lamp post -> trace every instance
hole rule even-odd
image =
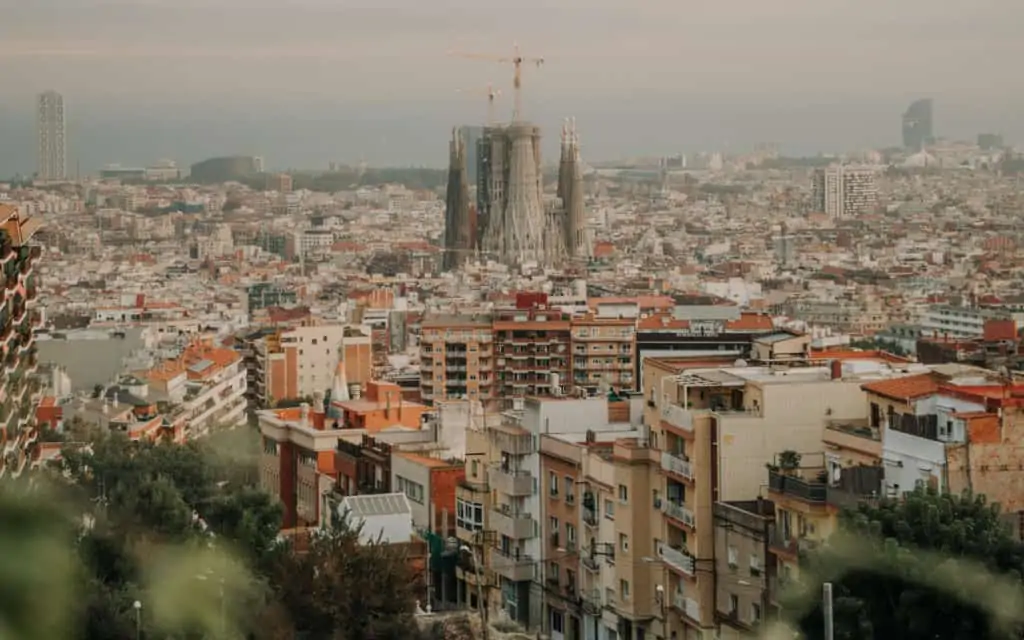
[[[133,609],[135,610],[136,626],[136,640],[141,640],[141,622],[142,608],[143,606],[140,600],[135,600],[133,603]]]

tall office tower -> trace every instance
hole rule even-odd
[[[934,139],[933,124],[933,101],[929,98],[917,100],[911,103],[902,117],[902,138],[904,147],[914,151],[920,151]]]
[[[33,272],[41,254],[40,247],[31,245],[32,236],[40,227],[39,219],[22,217],[16,208],[0,204],[0,262],[5,280],[4,312],[0,319],[0,337],[4,345],[3,389],[5,393],[0,405],[0,426],[4,428],[5,453],[0,458],[0,477],[17,477],[27,468],[30,461],[29,448],[38,438],[34,420],[41,391],[39,383],[33,376],[37,365],[35,333],[42,323],[41,311],[36,307],[38,300],[38,276]]]
[[[466,147],[461,128],[455,128],[452,133],[446,203],[444,245],[445,251],[443,265],[446,270],[457,268],[467,260],[475,246],[475,241],[470,208]]]
[[[825,213],[834,218],[856,217],[871,212],[877,204],[877,188],[875,184],[874,172],[871,168],[840,165],[832,165],[828,167],[816,169],[813,176],[812,191],[812,198],[815,211]]]
[[[561,202],[562,210],[562,231],[564,238],[565,252],[568,258],[589,258],[592,253],[592,247],[586,227],[582,181],[582,173],[578,140],[575,127],[575,121],[570,121],[563,127],[562,138],[562,147],[557,194]]]
[[[66,126],[64,100],[61,94],[51,91],[46,91],[38,96],[37,111],[38,151],[38,179],[45,181],[66,180]]]
[[[540,129],[532,124],[516,122],[506,126],[486,128],[480,146],[480,186],[478,190],[479,210],[486,223],[481,244],[484,251],[503,263],[516,266],[527,262],[548,262],[544,236],[548,226],[542,199]]]

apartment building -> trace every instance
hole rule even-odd
[[[241,354],[231,349],[215,346],[211,338],[196,338],[182,350],[178,357],[164,362],[148,370],[136,371],[134,375],[146,383],[148,399],[154,402],[161,401],[172,405],[169,411],[172,421],[182,420],[186,425],[186,438],[195,438],[207,435],[212,429],[240,425],[246,423],[246,400],[247,378]]]
[[[490,406],[495,399],[493,337],[491,317],[483,314],[435,316],[424,320],[421,325],[421,344],[420,353],[421,371],[420,384],[421,400],[430,404],[448,399],[463,398],[480,401]]]
[[[35,343],[35,332],[42,326],[42,316],[38,307],[38,277],[34,272],[41,255],[41,249],[31,244],[34,235],[41,225],[39,218],[24,217],[13,207],[0,204],[0,261],[5,279],[4,299],[0,314],[0,335],[4,348],[2,352],[4,383],[0,389],[0,423],[4,428],[4,455],[0,457],[0,476],[16,477],[22,473],[30,461],[29,448],[39,438],[34,418],[41,394],[41,386],[34,376],[38,364]]]
[[[660,451],[661,476],[659,489],[661,524],[657,528],[657,554],[664,566],[663,583],[666,605],[662,637],[693,638],[714,630],[716,605],[714,527],[714,503],[753,499],[762,493],[764,468],[780,451],[821,451],[823,432],[827,424],[866,420],[868,411],[861,386],[866,381],[906,375],[882,359],[836,360],[828,366],[812,366],[794,359],[791,366],[757,367],[749,366],[712,369],[685,369],[666,359],[646,359],[644,377],[647,421],[651,426],[651,445]]]
[[[414,525],[420,530],[436,533],[446,538],[456,532],[456,487],[465,477],[465,467],[462,461],[442,460],[411,452],[392,451],[391,470],[391,485],[396,492],[405,494],[410,503]]]
[[[351,384],[364,384],[371,379],[372,363],[372,348],[370,336],[355,327],[344,325],[313,324],[305,326],[296,326],[265,335],[254,342],[256,369],[253,374],[262,406],[274,406],[278,401],[308,398],[318,392],[324,393],[333,388],[336,374],[342,374],[345,387]]]
[[[721,640],[736,640],[749,637],[757,632],[758,626],[769,614],[773,605],[774,567],[769,561],[768,541],[775,513],[773,502],[766,500],[753,500],[715,503],[713,508],[714,524],[714,569],[717,580],[715,596],[715,618],[719,621],[718,636]]]
[[[581,509],[579,503],[582,497],[582,470],[581,453],[584,447],[542,434],[539,442],[540,464],[540,492],[543,503],[543,517],[540,523],[545,563],[545,597],[547,613],[545,622],[552,640],[580,638],[582,631],[582,611],[580,605],[580,588]]]
[[[392,445],[368,435],[363,435],[360,443],[339,440],[336,456],[337,490],[344,496],[368,494],[384,494],[392,492],[391,458]]]
[[[459,561],[456,568],[457,602],[473,610],[483,607],[489,610],[501,605],[497,601],[494,606],[489,605],[498,584],[494,573],[490,571],[493,536],[490,532],[491,493],[488,482],[490,468],[495,461],[494,453],[498,449],[491,446],[491,433],[480,426],[471,424],[466,432],[465,475],[456,488],[456,536],[460,546]],[[509,441],[507,446],[514,444]]]
[[[872,212],[877,205],[877,187],[875,183],[875,170],[869,167],[860,167],[839,164],[814,170],[812,185],[812,204],[817,212],[822,212],[833,218],[844,218],[861,216]]]
[[[589,395],[595,395],[603,388],[609,388],[630,390],[635,388],[635,353],[636,321],[632,319],[600,318],[592,316],[572,318],[572,384],[575,389],[582,389]]]
[[[570,358],[572,343],[572,323],[570,314],[546,306],[546,297],[542,294],[518,294],[515,309],[496,310],[493,320],[496,390],[500,409],[521,409],[524,397],[557,396],[572,383],[572,362]]]

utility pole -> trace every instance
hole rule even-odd
[[[833,585],[829,582],[823,583],[823,607],[824,629],[824,640],[834,640],[833,607]]]

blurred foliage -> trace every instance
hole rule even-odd
[[[1024,630],[1024,598],[1021,587],[1024,547],[1011,536],[998,507],[981,496],[944,494],[919,488],[901,500],[886,499],[862,504],[842,514],[840,529],[826,545],[802,558],[799,583],[783,596],[783,611],[808,639],[823,638],[822,583],[833,582],[835,640],[874,638],[977,640],[1021,638]]]
[[[42,470],[25,479],[0,483],[0,535],[6,552],[0,560],[0,638],[7,640],[67,639],[72,640],[133,640],[139,634],[148,640],[221,639],[283,640],[295,638],[415,638],[420,634],[410,616],[414,607],[411,572],[402,550],[383,544],[359,545],[357,532],[346,527],[313,542],[308,553],[298,553],[278,537],[282,517],[279,505],[255,486],[259,441],[253,430],[243,428],[217,433],[203,442],[183,445],[135,443],[116,433],[64,445],[62,468]]]

